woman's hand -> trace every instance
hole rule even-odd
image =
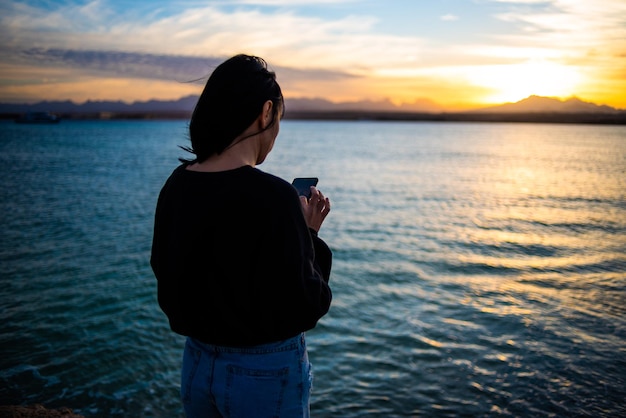
[[[311,186],[311,196],[309,200],[304,196],[300,196],[300,200],[302,205],[307,226],[317,232],[319,231],[324,220],[328,214],[331,208],[329,199],[325,197],[316,187]]]

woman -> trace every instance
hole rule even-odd
[[[312,186],[310,199],[298,196],[294,188],[286,181],[257,169],[272,149],[284,109],[284,102],[280,87],[262,59],[254,56],[237,55],[218,66],[209,78],[194,110],[189,127],[193,159],[176,168],[163,187],[156,208],[151,264],[158,283],[158,300],[174,332],[187,336],[183,360],[181,393],[187,417],[300,417],[309,415],[309,397],[312,379],[304,336],[329,309],[332,295],[328,285],[332,255],[328,247],[316,234],[330,210],[330,200]]]

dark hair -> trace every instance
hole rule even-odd
[[[275,73],[267,69],[267,64],[262,58],[240,54],[227,60],[215,68],[208,80],[193,112],[189,126],[191,147],[180,147],[196,155],[196,159],[192,161],[180,159],[184,162],[202,162],[212,155],[221,153],[233,144],[234,140],[244,132],[260,114],[266,101],[271,99],[273,118],[270,124],[262,130],[251,135],[253,136],[270,128],[277,122],[278,112],[284,112],[284,100],[280,87],[276,81]]]

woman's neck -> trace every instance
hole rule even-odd
[[[239,142],[232,147],[227,149],[220,154],[214,154],[203,161],[190,164],[186,170],[205,172],[215,172],[232,170],[244,166],[248,166],[255,167],[257,163],[259,150],[255,140],[251,138],[253,140]]]

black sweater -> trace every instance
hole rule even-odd
[[[312,328],[329,309],[332,297],[328,282],[330,274],[332,254],[329,248],[306,224],[299,199],[294,188],[284,180],[249,166],[223,172],[209,173],[188,171],[183,164],[173,172],[161,191],[156,208],[151,265],[158,282],[158,302],[168,318],[173,331],[212,344],[232,346],[250,346],[285,339]]]

